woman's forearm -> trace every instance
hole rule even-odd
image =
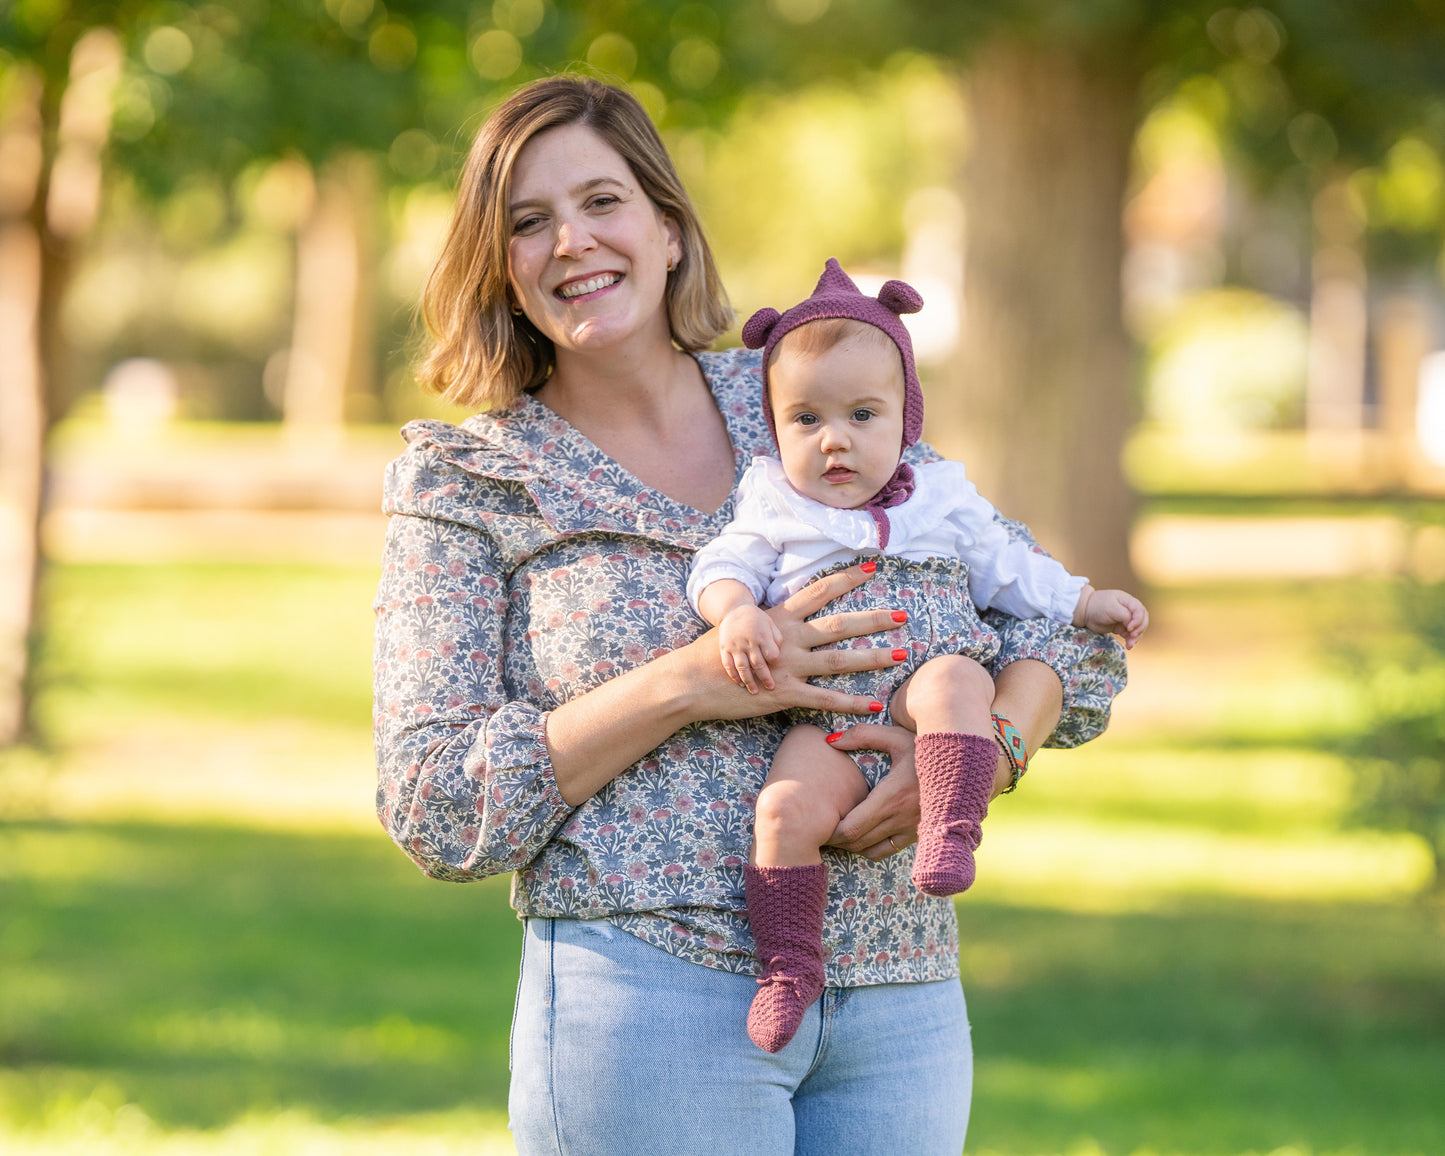
[[[1046,663],[1032,659],[1022,659],[1011,663],[1000,672],[995,681],[994,712],[1008,718],[1023,736],[1027,752],[1032,756],[1053,731],[1059,720],[1063,704],[1063,688],[1058,676]],[[994,785],[995,797],[1009,786],[1012,776],[1011,765],[1001,752]]]
[[[546,741],[555,780],[565,801],[577,807],[615,777],[686,725],[717,715],[705,709],[706,680],[699,677],[693,643],[611,680],[553,710],[547,718]],[[712,660],[718,667],[718,677],[724,681],[715,641],[711,644]]]

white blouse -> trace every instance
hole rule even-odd
[[[888,509],[890,539],[886,551],[880,551],[878,525],[866,509],[836,509],[798,493],[787,480],[780,460],[760,456],[753,461],[740,485],[733,519],[720,535],[697,552],[687,585],[687,596],[696,610],[699,594],[708,584],[727,577],[744,583],[761,605],[776,605],[803,587],[817,572],[865,553],[883,553],[918,561],[935,557],[955,557],[967,563],[969,593],[978,609],[997,608],[1019,618],[1046,617],[1061,623],[1070,623],[1086,578],[1071,575],[1060,563],[1010,538],[996,518],[996,509],[978,493],[960,462],[941,461],[915,466],[915,491],[905,503]]]

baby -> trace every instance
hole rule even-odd
[[[1096,590],[1023,542],[1012,541],[957,462],[939,461],[911,468],[900,456],[922,433],[923,402],[909,337],[899,314],[917,312],[923,301],[909,285],[889,280],[875,299],[864,295],[831,258],[811,297],[783,313],[762,309],[744,326],[743,341],[764,351],[764,407],[780,458],[756,458],[742,481],[733,522],[695,557],[687,593],[701,616],[717,627],[722,662],[730,677],[751,691],[773,687],[768,663],[777,659],[780,635],[760,606],[780,603],[825,569],[869,554],[900,561],[952,566],[927,606],[930,624],[912,623],[915,648],[895,650],[894,687],[887,701],[892,722],[914,732],[921,815],[912,880],[922,892],[938,896],[957,894],[973,884],[980,823],[988,811],[1001,742],[1017,777],[1024,765],[1023,742],[1008,721],[992,714],[993,680],[982,664],[997,654],[998,638],[978,619],[976,607],[996,607],[1020,618],[1043,616],[1101,633],[1117,632],[1131,648],[1148,625],[1141,601],[1120,590]],[[822,932],[827,880],[820,849],[869,789],[858,767],[819,726],[801,722],[785,734],[757,801],[751,861],[745,869],[745,897],[763,975],[747,1019],[750,1038],[771,1053],[785,1046],[824,987]]]

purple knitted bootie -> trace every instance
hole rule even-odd
[[[920,791],[920,819],[917,850],[911,876],[914,885],[925,894],[948,897],[966,891],[975,880],[974,852],[981,840],[980,823],[988,812],[999,752],[993,737],[962,733],[927,733],[916,736],[915,761]]]
[[[826,896],[826,868],[821,864],[798,866],[745,866],[745,896],[756,947],[756,956],[763,969],[747,1020],[748,1034],[756,1045],[774,1054],[793,1038],[810,1006],[821,996],[824,986],[822,927]]]

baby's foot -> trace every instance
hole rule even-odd
[[[976,871],[974,851],[981,841],[981,829],[976,821],[964,819],[945,823],[926,831],[920,828],[917,849],[911,875],[913,883],[920,891],[933,896],[946,897],[964,892],[974,883]]]
[[[794,1037],[809,1007],[820,998],[824,985],[822,923],[826,899],[826,868],[821,864],[796,866],[746,866],[744,872],[746,901],[762,975],[747,1020],[749,1036],[759,1047],[774,1054]]]
[[[808,969],[805,974],[795,974],[781,966],[759,979],[759,989],[752,1002],[747,1021],[748,1034],[756,1046],[775,1054],[792,1040],[811,1005],[820,998],[824,987],[822,967],[820,962],[815,971]]]
[[[915,761],[920,787],[920,810],[919,841],[911,877],[918,890],[933,896],[951,896],[967,890],[975,880],[974,852],[981,842],[980,823],[987,813],[999,752],[992,737],[965,733],[931,732],[918,735],[915,747]]]

